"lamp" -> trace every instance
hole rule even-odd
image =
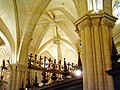
[[[76,66],[74,71],[74,75],[79,78],[80,76],[81,78],[82,72],[82,65],[80,57],[80,52],[78,52],[78,66]]]

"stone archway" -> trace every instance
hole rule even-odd
[[[12,53],[10,54],[12,54],[11,57],[12,62],[11,63],[13,63],[13,62],[16,63],[15,52],[15,42],[11,34],[8,29],[0,17],[0,31],[1,37],[5,43],[8,47],[9,49]]]
[[[40,1],[42,0],[38,0],[38,2],[34,9],[33,8],[33,12],[32,12],[30,17],[26,25],[26,31],[21,41],[18,54],[18,58],[17,58],[19,62],[18,61],[17,67],[18,71],[17,72],[17,81],[16,79],[17,84],[15,88],[14,86],[14,90],[16,88],[18,90],[21,85],[22,79],[23,77],[26,82],[26,74],[27,76],[26,72],[27,66],[28,54],[28,50],[31,39],[31,37],[35,27],[36,27],[36,25],[41,15],[45,9],[48,4],[49,4],[51,0],[47,0],[45,4],[44,1],[45,0]]]
[[[27,63],[27,59],[26,61],[28,53],[28,49],[31,39],[32,34],[37,23],[42,13],[45,9],[48,4],[49,4],[51,0],[49,0],[45,3],[44,4],[44,0],[41,1],[43,2],[39,1],[38,2],[31,15],[28,21],[28,24],[26,26],[26,31],[23,38],[22,37],[22,41],[20,45],[19,52],[19,56],[18,54],[19,58],[18,56],[19,62],[23,64],[25,62],[26,65]]]
[[[16,54],[15,54],[15,42],[10,32],[9,32],[9,30],[0,17],[0,36],[3,40],[7,48],[7,47],[10,54],[8,58],[5,59],[9,59],[9,60],[11,64],[15,64],[16,63]],[[10,73],[12,73],[12,71],[11,70],[8,70],[9,71],[9,80],[5,83],[5,87],[7,85],[7,88],[9,88],[9,83],[10,83],[10,81],[12,81],[11,74]],[[7,56],[6,56],[7,57]],[[6,74],[7,75],[7,74]],[[7,84],[6,84],[7,83]],[[6,88],[6,87],[5,88]]]

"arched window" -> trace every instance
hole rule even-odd
[[[88,10],[91,12],[96,13],[102,10],[103,10],[103,0],[87,0],[88,4]]]

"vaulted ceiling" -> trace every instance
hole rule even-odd
[[[25,33],[28,28],[26,28],[29,23],[30,23],[30,26],[34,26],[33,31],[31,37],[31,41],[29,47],[29,53],[38,54],[38,55],[43,54],[47,54],[51,55],[52,58],[61,59],[65,57],[68,61],[72,61],[77,62],[77,49],[76,45],[79,44],[78,42],[80,38],[79,37],[77,33],[75,31],[76,29],[73,23],[79,18],[80,10],[80,4],[79,6],[80,0],[0,0],[0,17],[3,21],[10,32],[11,36],[13,37],[13,41],[17,43],[18,48],[20,44],[23,40],[26,34]],[[39,13],[37,10],[39,6],[40,8]],[[32,20],[31,22],[31,18],[35,18]],[[36,14],[34,13],[36,12],[38,13]],[[1,40],[0,43],[2,43],[3,44]],[[57,56],[60,55],[60,57]],[[28,32],[29,34],[29,29]]]
[[[58,53],[61,57],[61,59],[64,57],[69,60],[76,60],[77,63],[77,49],[76,45],[79,40],[79,37],[75,31],[76,29],[73,23],[74,22],[78,19],[78,12],[77,8],[80,6],[76,3],[80,1],[78,0],[35,0],[0,0],[0,16],[3,21],[8,28],[12,36],[14,41],[16,41],[17,45],[21,43],[26,31],[26,27],[29,22],[30,22],[30,19],[31,15],[34,19],[38,19],[38,21],[32,21],[32,24],[35,25],[32,36],[31,37],[31,42],[29,48],[29,53],[37,54],[39,55],[45,53],[49,54],[53,57],[52,58],[58,59]],[[34,12],[36,11],[38,3],[49,3],[46,5],[43,4],[41,7],[41,11],[36,14],[39,16],[38,14],[41,14],[40,17],[34,16]],[[42,12],[42,8],[45,8],[44,12],[43,10]],[[73,58],[70,57],[72,54]],[[67,55],[66,53],[67,51]]]

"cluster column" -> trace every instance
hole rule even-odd
[[[78,33],[81,39],[81,48],[82,46],[81,56],[83,67],[83,84],[84,90],[114,90],[113,85],[113,80],[111,76],[108,76],[106,72],[105,71],[113,67],[111,67],[111,48],[112,44],[111,39],[112,41],[111,31],[114,25],[114,22],[117,20],[114,17],[105,13],[100,13],[98,14],[89,14],[85,15],[81,18],[75,23],[76,27],[80,30],[77,30]]]

